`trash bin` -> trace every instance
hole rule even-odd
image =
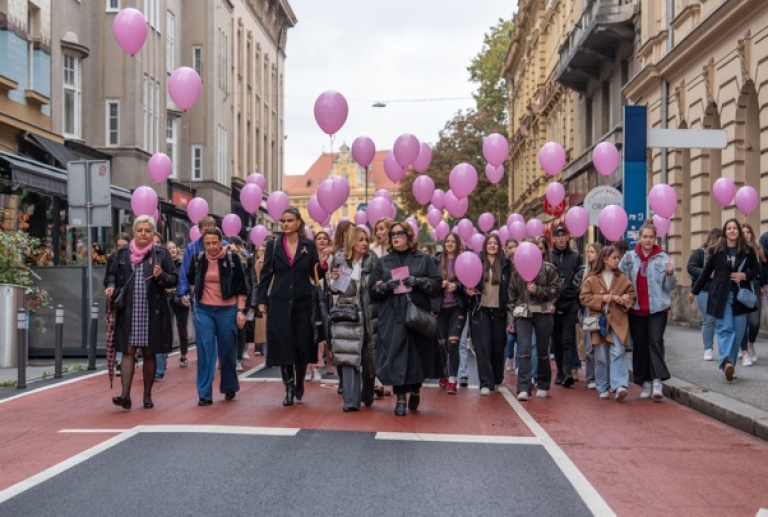
[[[18,339],[17,316],[18,309],[22,308],[26,309],[26,288],[22,286],[9,284],[0,284],[0,368],[9,368],[18,366]]]

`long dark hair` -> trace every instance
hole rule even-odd
[[[742,225],[742,235],[744,229],[748,229],[751,235],[751,241],[746,241],[748,246],[752,248],[755,252],[759,260],[763,262],[765,261],[765,254],[761,245],[757,241],[757,237],[752,226],[745,222]]]
[[[709,232],[706,240],[702,247],[706,250],[715,245],[719,239],[723,234],[723,230],[717,226],[716,228],[712,228]]]
[[[449,232],[443,241],[443,251],[441,255],[440,262],[440,266],[441,272],[443,279],[448,280],[447,262],[448,260],[447,253],[445,249],[445,242],[448,238],[452,236],[456,244],[456,249],[454,259],[458,257],[464,250],[462,241],[459,235],[455,232]]]
[[[613,253],[618,253],[621,258],[621,253],[619,249],[612,245],[608,246],[604,247],[598,252],[596,260],[594,269],[590,270],[589,274],[586,276],[596,276],[601,275],[606,268],[606,259]],[[614,272],[614,274],[618,273],[621,271],[617,268]]]
[[[738,234],[736,250],[737,255],[741,253],[746,253],[749,248],[745,238],[744,238],[741,225],[736,218],[731,218],[724,222],[722,230],[722,234],[714,246],[709,247],[709,254],[714,255],[721,252],[725,252],[728,246],[727,244],[726,229],[728,224],[732,223],[736,224],[738,230]]]
[[[486,282],[490,279],[492,285],[499,285],[501,281],[501,264],[502,260],[501,256],[503,252],[500,239],[496,234],[490,234],[485,240],[482,248],[483,250],[483,281]],[[497,242],[498,250],[494,261],[492,265],[488,257],[487,246],[491,239],[493,239]]]
[[[296,207],[290,207],[283,211],[283,215],[288,214],[295,216],[300,223],[299,227],[297,231],[298,236],[301,238],[305,236],[305,223],[300,212]]]
[[[536,239],[537,246],[539,244],[543,245],[545,249],[542,253],[543,258],[544,262],[552,263],[551,245],[547,237],[541,236]]]

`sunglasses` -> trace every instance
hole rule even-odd
[[[400,231],[389,232],[389,237],[391,238],[402,237],[406,235],[406,232],[402,230],[398,230]]]

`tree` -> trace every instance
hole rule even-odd
[[[507,174],[498,185],[492,185],[485,175],[486,162],[482,152],[483,139],[491,133],[505,133],[505,128],[488,110],[480,111],[470,110],[466,112],[460,111],[447,123],[439,135],[439,140],[433,148],[432,160],[430,166],[423,174],[429,175],[434,180],[436,188],[449,191],[449,174],[456,165],[463,162],[471,164],[478,171],[478,186],[469,197],[469,206],[466,217],[476,223],[478,216],[484,212],[491,212],[496,216],[497,224],[501,217],[505,217],[508,209],[507,186]],[[401,181],[401,199],[406,213],[415,214],[426,214],[426,208],[418,204],[412,193],[412,185],[417,174],[411,169]]]
[[[478,111],[488,110],[500,124],[506,125],[508,118],[508,109],[506,82],[500,73],[511,43],[511,32],[514,25],[512,20],[499,19],[497,24],[490,29],[485,35],[482,49],[472,60],[467,69],[470,75],[470,80],[478,85],[478,89],[473,95],[476,102]]]

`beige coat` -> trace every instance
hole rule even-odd
[[[610,286],[606,286],[602,274],[591,274],[584,279],[581,287],[580,298],[581,305],[589,309],[589,315],[598,315],[603,306],[602,298],[606,293],[621,296],[626,293],[629,297],[628,303],[618,304],[612,301],[608,304],[606,315],[608,328],[614,331],[625,346],[629,346],[629,326],[627,312],[635,303],[636,296],[633,284],[626,275],[616,270]],[[613,343],[610,332],[605,338],[601,337],[598,331],[591,331],[591,343],[596,344],[608,342]]]

